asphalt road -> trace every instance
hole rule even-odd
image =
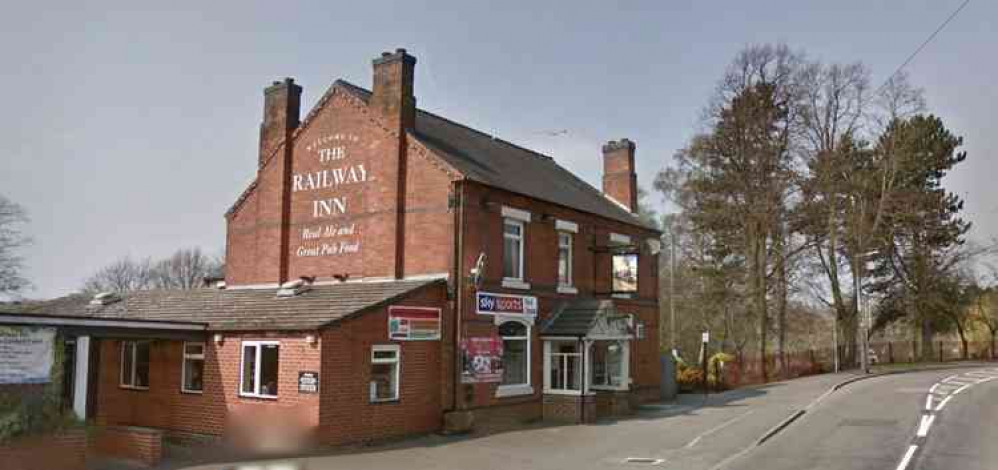
[[[829,394],[830,387],[854,376],[850,374],[828,374],[736,390],[712,396],[705,402],[699,395],[682,395],[677,403],[647,406],[635,417],[580,426],[553,426],[541,424],[499,434],[460,436],[429,436],[380,447],[333,451],[287,459],[238,459],[197,456],[171,458],[157,469],[242,470],[404,469],[408,470],[473,468],[477,470],[545,469],[558,470],[618,469],[641,470],[885,469],[889,470],[998,468],[998,368],[983,365],[973,368],[923,371],[867,378]],[[759,446],[759,438],[804,408],[805,414]]]
[[[725,466],[729,469],[893,469],[998,469],[998,370],[993,368],[927,371],[877,377],[854,383],[831,395],[808,411],[803,417],[763,444]]]

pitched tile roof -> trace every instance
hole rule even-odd
[[[409,134],[471,180],[487,185],[630,224],[649,228],[638,217],[604,196],[603,193],[558,164],[550,157],[524,148],[428,112],[418,109],[416,114],[415,127]],[[367,102],[371,95],[370,91],[342,80],[337,80],[332,87],[342,89]]]
[[[373,308],[388,304],[424,287],[445,283],[443,279],[372,282],[351,282],[328,285],[317,285],[295,297],[277,298],[275,289],[207,289],[185,290],[150,290],[131,292],[123,295],[122,300],[104,305],[90,305],[91,296],[75,294],[47,301],[26,303],[18,306],[9,305],[0,309],[0,324],[4,314],[24,314],[87,318],[200,323],[207,324],[209,330],[304,330],[315,329]]]

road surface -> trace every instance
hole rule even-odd
[[[965,470],[998,468],[998,367],[927,371],[877,377],[854,383],[829,396],[784,430],[760,446],[737,459],[724,468],[735,469],[881,469],[961,469]]]
[[[198,456],[171,459],[159,468],[212,470],[441,469],[511,470],[516,469],[586,470],[591,469],[717,470],[806,469],[971,469],[998,468],[998,367],[981,365],[973,368],[922,371],[868,378],[829,394],[830,387],[854,376],[847,374],[829,374],[731,391],[712,396],[705,402],[699,395],[682,395],[677,403],[649,406],[633,418],[576,426],[537,425],[510,432],[481,436],[430,436],[390,445],[295,458],[247,461],[216,456],[210,464]],[[760,445],[759,439],[802,410],[807,412]]]

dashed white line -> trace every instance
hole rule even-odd
[[[943,409],[943,408],[953,397],[953,395],[949,395],[951,396],[948,396],[941,402],[939,404],[935,409],[937,412]]]
[[[697,436],[692,440],[684,447],[691,448],[695,446],[702,438],[714,433],[734,423],[748,415],[753,412],[750,410],[736,417],[724,422],[717,426],[716,426]]]
[[[904,470],[907,466],[911,459],[914,453],[917,449],[917,445],[910,445],[903,457],[896,470]]]
[[[926,402],[925,406],[926,410],[931,410],[933,405],[933,394],[932,396],[931,394],[926,396]]]

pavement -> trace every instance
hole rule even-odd
[[[986,446],[998,436],[998,431],[987,424],[998,418],[998,386],[986,381],[961,391],[937,413],[930,437],[917,437],[929,388],[950,376],[990,369],[998,376],[993,364],[961,364],[959,369],[951,368],[908,371],[880,368],[881,375],[870,376],[853,373],[827,374],[739,389],[709,396],[685,394],[673,402],[645,405],[635,416],[585,425],[560,426],[537,424],[500,434],[452,436],[433,435],[375,447],[333,450],[328,453],[282,459],[243,461],[221,455],[175,455],[164,462],[158,469],[220,470],[423,469],[639,469],[643,468],[689,470],[813,468],[819,469],[886,468],[904,470],[912,468],[994,468],[998,460],[998,446]],[[896,467],[912,444],[919,445],[903,469]],[[939,385],[933,392],[957,390],[949,385]],[[960,424],[965,418],[974,422],[971,427]]]

